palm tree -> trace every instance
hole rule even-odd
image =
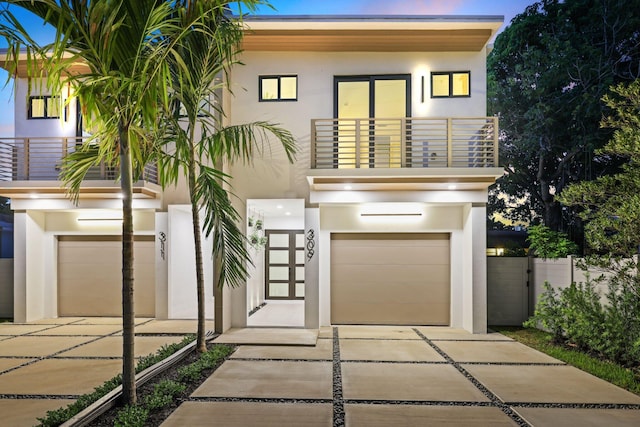
[[[251,262],[243,232],[238,228],[239,216],[224,188],[229,178],[215,168],[224,160],[237,160],[250,161],[253,154],[270,135],[274,136],[283,146],[288,158],[292,162],[295,149],[294,137],[289,133],[270,123],[262,122],[226,127],[222,127],[220,120],[224,115],[218,103],[210,101],[216,97],[216,91],[224,86],[224,77],[231,66],[237,64],[236,57],[242,36],[241,20],[228,17],[226,1],[214,0],[216,13],[207,15],[205,22],[208,31],[195,31],[183,38],[176,49],[180,54],[169,59],[172,76],[171,93],[174,109],[163,119],[165,144],[159,154],[159,174],[162,185],[176,184],[181,176],[186,176],[190,200],[195,245],[197,300],[198,308],[197,349],[202,352],[206,351],[205,332],[205,303],[200,216],[200,211],[204,212],[204,229],[208,237],[212,233],[214,258],[218,261],[218,285],[239,286],[247,277],[246,265]],[[187,9],[186,21],[194,20],[189,14],[203,15],[202,5]],[[242,4],[252,11],[259,2],[254,0],[244,0]],[[167,151],[167,146],[176,147]]]
[[[44,78],[52,91],[59,91],[64,83],[72,85],[83,108],[84,117],[90,121],[95,133],[85,148],[66,160],[63,166],[62,178],[68,186],[72,198],[77,201],[82,180],[89,168],[101,162],[119,168],[123,204],[122,253],[123,361],[123,399],[132,405],[136,401],[134,355],[133,248],[132,192],[133,181],[141,175],[144,166],[153,150],[152,130],[163,104],[159,100],[168,102],[167,89],[170,79],[167,57],[177,58],[176,43],[187,33],[207,29],[199,25],[200,17],[189,23],[178,13],[183,4],[179,2],[151,0],[11,0],[3,2],[32,12],[55,29],[55,38],[51,44],[40,46],[31,39],[26,31],[8,9],[0,11],[0,33],[9,43],[9,54],[16,65],[21,46],[27,48],[31,76]],[[79,62],[84,63],[88,69],[77,74],[68,73],[70,66]]]

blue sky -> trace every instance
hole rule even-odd
[[[524,11],[528,5],[533,4],[536,0],[314,0],[270,0],[271,4],[276,10],[265,7],[260,7],[259,14],[304,15],[503,15],[505,22],[502,28],[509,24],[514,16]],[[0,69],[0,136],[12,136],[14,118],[12,92],[10,86],[4,87],[7,75],[5,71]],[[24,26],[32,30],[32,37],[42,43],[52,38],[52,29],[45,28],[28,14],[13,9]],[[0,48],[6,47],[4,41],[0,39]]]

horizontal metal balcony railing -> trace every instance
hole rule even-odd
[[[74,151],[85,142],[87,138],[77,137],[38,137],[36,138],[0,138],[0,181],[54,181],[59,180],[60,168],[63,158]],[[118,174],[117,168],[101,164],[90,169],[85,176],[85,180],[101,180],[116,181]],[[153,183],[158,183],[156,164],[150,164],[145,167],[142,179]]]
[[[393,119],[370,118],[354,119],[312,119],[311,140],[311,169],[363,168],[415,168],[450,167],[471,168],[498,167],[498,117],[458,118],[415,118],[410,117]]]

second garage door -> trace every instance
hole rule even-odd
[[[448,325],[450,317],[450,250],[449,234],[380,233],[372,234],[352,233],[331,234],[331,324],[434,325]]]
[[[58,243],[58,316],[121,316],[122,252],[120,239],[115,236],[60,236]],[[137,236],[134,245],[134,276],[135,314],[139,317],[155,317],[155,248],[153,236]]]

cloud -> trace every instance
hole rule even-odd
[[[455,14],[465,2],[465,0],[369,0],[360,3],[357,12],[363,14],[384,14],[389,15],[393,14],[420,15],[442,15]]]

